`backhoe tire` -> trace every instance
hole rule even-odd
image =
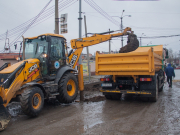
[[[38,115],[41,111],[44,105],[44,95],[42,90],[38,87],[29,87],[28,89],[27,87],[21,95],[21,98],[20,99],[22,111],[27,115],[33,117],[39,116]]]
[[[59,96],[58,94],[57,98],[60,103],[71,103],[76,99],[78,92],[78,84],[77,79],[75,75],[71,73],[68,73],[64,74],[59,83]]]
[[[159,92],[162,92],[163,90],[164,84],[159,90]]]

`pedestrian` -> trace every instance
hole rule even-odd
[[[172,76],[175,77],[174,68],[170,66],[172,65],[169,63],[165,70],[166,75],[167,77],[167,81],[169,85],[169,87],[173,88],[172,87]]]

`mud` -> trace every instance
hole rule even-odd
[[[21,106],[19,102],[13,102],[11,103],[6,107],[11,116],[11,117],[15,117],[19,115],[23,115],[24,114],[21,109]]]
[[[84,95],[88,102],[75,102],[71,104],[58,104],[56,101],[51,103],[51,102],[45,104],[43,109],[41,113],[38,117],[34,118],[30,118],[27,116],[20,113],[19,115],[13,117],[10,122],[6,130],[0,133],[2,135],[34,135],[39,134],[44,135],[48,135],[50,134],[55,135],[59,134],[64,135],[90,135],[94,134],[103,135],[127,135],[131,134],[136,135],[169,135],[167,134],[180,135],[180,81],[174,81],[172,88],[169,88],[167,82],[165,85],[163,91],[159,93],[159,98],[157,102],[151,102],[147,100],[143,101],[141,96],[133,95],[123,95],[121,99],[117,101],[113,100],[104,100],[102,93],[97,91],[99,87],[98,84],[93,90],[93,86],[90,88],[84,91]],[[94,102],[92,101],[97,98],[103,99],[101,100],[94,100],[99,102]]]
[[[103,96],[96,96],[88,99],[84,99],[84,102],[95,102],[104,101],[105,99],[105,97]]]
[[[129,34],[128,37],[127,45],[123,46],[125,47],[120,48],[119,53],[125,53],[130,52],[136,50],[139,46],[139,42],[136,35],[134,34]]]

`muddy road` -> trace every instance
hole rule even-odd
[[[180,81],[173,81],[173,88],[169,88],[166,83],[163,91],[159,93],[159,97],[158,101],[154,103],[149,101],[146,101],[141,98],[137,96],[125,96],[124,94],[120,101],[116,101],[106,100],[100,92],[98,92],[99,88],[97,84],[95,87],[86,87],[86,90],[84,94],[86,99],[84,103],[76,102],[69,105],[61,105],[57,102],[52,102],[46,103],[42,112],[39,117],[35,118],[30,118],[22,113],[18,104],[14,104],[15,108],[11,108],[11,106],[8,107],[10,111],[13,116],[6,130],[0,133],[0,135],[66,135],[95,134],[110,135],[128,134],[147,135],[163,135],[172,134],[176,135],[180,134]]]

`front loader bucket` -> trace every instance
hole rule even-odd
[[[7,126],[11,118],[11,116],[5,107],[1,104],[0,107],[0,131],[4,130]]]

